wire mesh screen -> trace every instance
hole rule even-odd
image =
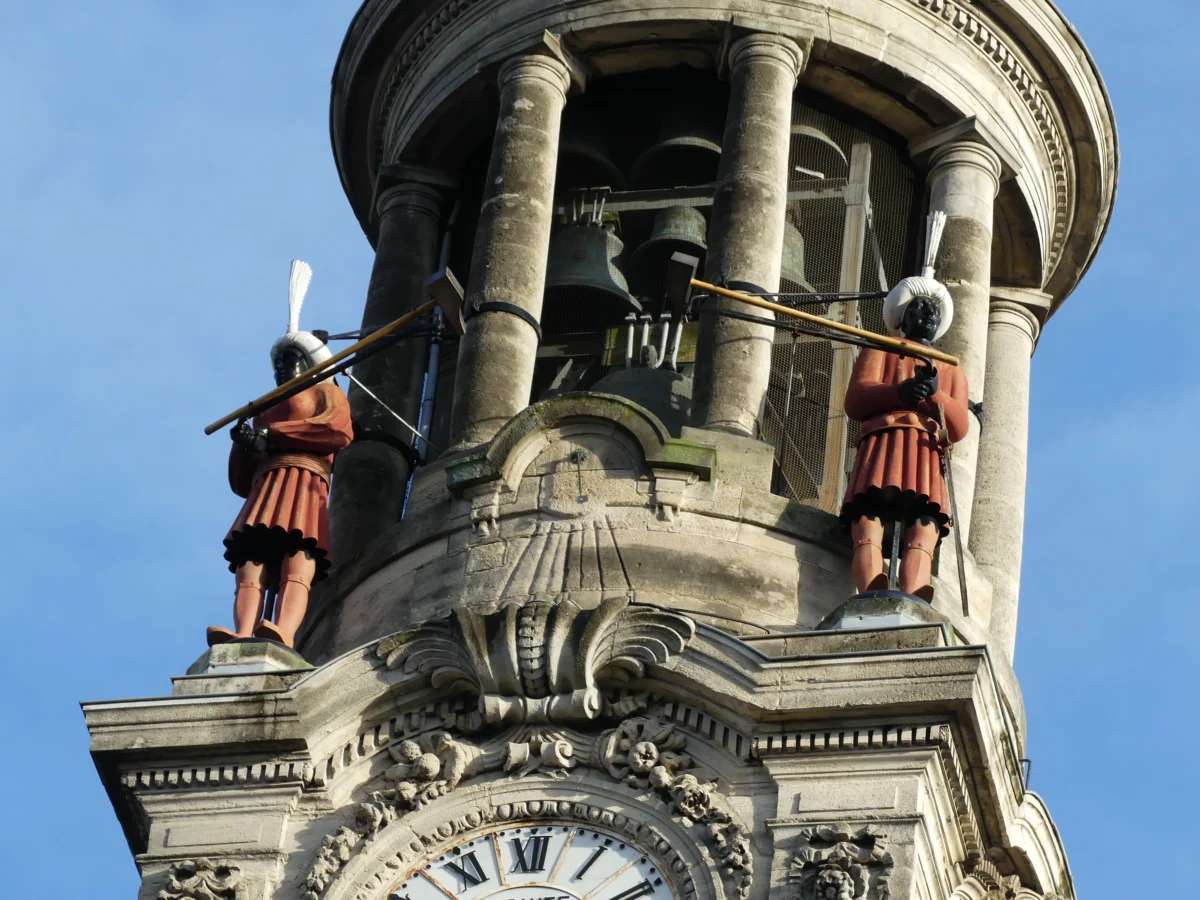
[[[793,107],[792,141],[789,159],[789,198],[780,290],[787,293],[885,291],[902,277],[909,257],[915,174],[892,145],[867,132],[797,101]],[[853,459],[859,428],[845,417],[842,402],[858,348],[781,330],[776,333],[771,374],[761,426],[762,438],[776,447],[775,492],[832,513],[838,512]],[[796,297],[782,301],[841,322],[883,332],[882,299],[813,304],[812,298]]]

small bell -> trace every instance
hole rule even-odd
[[[594,331],[622,323],[629,312],[640,312],[641,306],[630,293],[620,262],[624,248],[623,242],[608,228],[594,221],[565,226],[553,236],[550,243],[545,294],[541,322],[545,332],[558,334]]]
[[[677,251],[703,260],[706,250],[706,238],[707,224],[703,213],[695,207],[676,206],[662,209],[656,215],[651,236],[634,250],[630,272],[640,295],[656,299],[663,296],[663,281],[668,260]]]
[[[677,105],[668,110],[663,119],[658,142],[643,152],[635,162],[631,171],[631,184],[637,189],[669,188],[712,183],[716,179],[721,151],[722,128],[707,108],[693,105]]]

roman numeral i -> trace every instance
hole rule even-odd
[[[513,839],[512,843],[516,858],[512,872],[530,873],[544,871],[546,858],[550,841],[550,836],[533,836],[523,843],[518,839]]]
[[[489,880],[476,857],[474,851],[462,855],[461,864],[450,862],[444,868],[453,872],[462,880],[462,887],[459,892],[465,891]]]

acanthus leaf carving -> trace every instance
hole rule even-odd
[[[442,692],[479,695],[479,721],[458,723],[466,731],[484,724],[521,724],[585,722],[597,719],[606,713],[600,682],[627,682],[644,674],[647,665],[666,665],[683,652],[695,633],[695,624],[689,617],[655,607],[632,604],[628,596],[605,597],[594,608],[582,608],[564,594],[505,604],[490,613],[459,608],[452,617],[435,620],[380,641],[375,652],[391,668],[425,676],[432,687]],[[609,714],[629,714],[637,702],[627,697]]]
[[[868,896],[873,883],[877,900],[890,900],[889,881],[895,863],[884,842],[886,835],[867,826],[854,831],[846,825],[812,827],[802,830],[800,837],[803,847],[793,856],[790,874],[792,881],[798,885],[798,900],[859,900]]]
[[[158,893],[158,900],[236,900],[236,890],[241,878],[240,868],[227,862],[199,858],[175,863],[170,866],[166,887]]]

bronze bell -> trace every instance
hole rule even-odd
[[[541,322],[545,332],[561,334],[594,331],[622,323],[629,312],[641,312],[641,306],[630,293],[619,263],[625,246],[611,229],[595,222],[570,224],[557,232],[550,241],[545,294]]]
[[[668,260],[678,251],[697,258],[702,262],[705,254],[707,225],[705,217],[698,208],[686,206],[662,208],[656,215],[651,236],[634,251],[630,271],[634,284],[640,295],[660,300],[663,294],[663,281]]]
[[[614,191],[622,191],[625,186],[625,178],[611,158],[609,147],[609,131],[596,122],[574,119],[563,122],[559,145],[556,178],[556,192],[606,187]]]
[[[716,180],[721,151],[722,127],[707,107],[695,105],[678,105],[669,109],[663,118],[658,143],[644,151],[635,162],[631,171],[631,184],[638,189],[668,188],[712,183]]]
[[[785,224],[781,271],[781,292],[814,292],[814,289],[805,277],[804,239],[799,229],[790,223]]]

